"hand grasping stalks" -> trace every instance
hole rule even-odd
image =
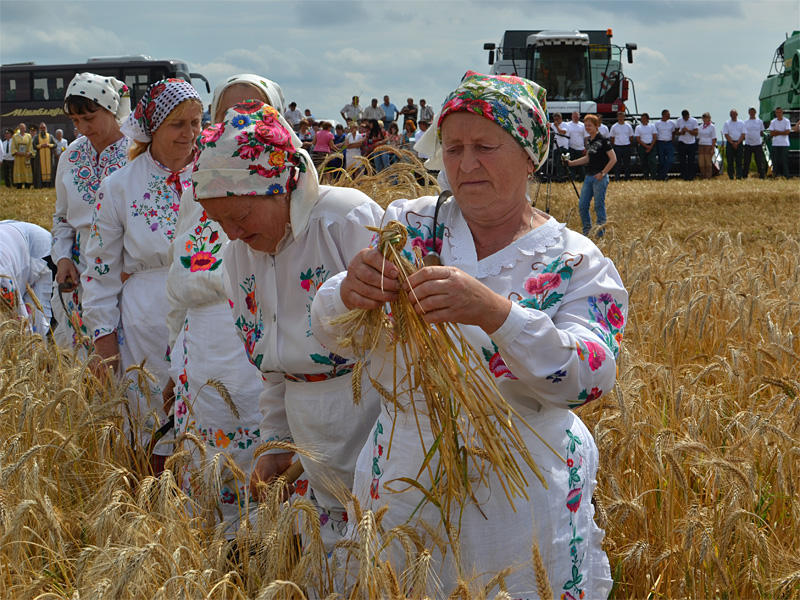
[[[400,222],[392,221],[378,231],[378,250],[383,259],[380,265],[382,297],[391,304],[391,320],[386,314],[381,301],[361,302],[362,306],[332,321],[331,325],[343,332],[339,339],[340,346],[352,348],[363,364],[376,349],[384,349],[393,357],[396,386],[384,397],[398,407],[410,398],[417,426],[421,430],[416,403],[419,399],[425,403],[434,440],[430,448],[424,448],[426,458],[417,475],[427,473],[433,486],[426,490],[415,480],[403,477],[402,482],[418,489],[440,512],[447,531],[457,536],[457,528],[451,521],[452,509],[458,506],[462,509],[473,495],[473,485],[487,482],[488,469],[494,471],[512,507],[514,497],[527,497],[528,482],[521,463],[528,467],[546,488],[545,480],[522,439],[516,424],[516,419],[526,423],[502,397],[479,355],[453,323],[430,324],[414,309],[415,290],[406,283],[410,276],[420,268],[421,260],[412,263],[401,253],[406,241],[406,230]],[[342,296],[350,292],[358,307],[361,294],[357,287],[345,288],[343,283]],[[362,370],[354,371],[354,396],[358,397]],[[398,365],[405,365],[406,372],[398,373]],[[373,273],[370,284],[379,287]],[[374,252],[369,259],[376,268]]]

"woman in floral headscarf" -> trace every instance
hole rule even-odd
[[[356,456],[378,414],[378,396],[370,387],[357,407],[352,400],[352,363],[322,348],[311,335],[309,320],[311,302],[325,279],[343,270],[359,249],[368,243],[372,234],[364,227],[379,225],[383,212],[379,206],[358,190],[319,185],[313,161],[278,111],[256,100],[238,104],[227,112],[224,121],[202,132],[193,180],[194,193],[209,218],[219,223],[231,241],[224,253],[226,283],[235,323],[251,362],[261,371],[264,387],[258,402],[263,416],[259,428],[262,441],[290,441],[311,452],[314,458],[300,457],[306,476],[297,482],[297,494],[310,496],[319,508],[323,539],[330,550],[345,527],[347,519],[339,492],[350,489]],[[274,449],[260,456],[251,479],[251,495],[258,497],[258,483],[285,471],[292,462],[293,453]]]
[[[549,144],[544,90],[534,83],[517,77],[497,77],[468,72],[458,88],[446,98],[437,122],[417,144],[416,149],[431,157],[429,165],[447,173],[442,183],[454,196],[443,203],[431,196],[391,203],[385,216],[407,226],[407,252],[435,256],[437,260],[408,277],[405,288],[418,313],[429,323],[455,323],[483,358],[505,400],[518,411],[517,428],[548,483],[547,489],[527,470],[529,501],[518,497],[513,510],[496,474],[487,468],[460,512],[447,517],[460,524],[460,562],[452,547],[443,555],[434,549],[435,571],[442,581],[442,597],[476,574],[479,587],[507,566],[519,567],[504,579],[510,597],[539,597],[530,548],[536,542],[556,598],[606,598],[611,587],[609,564],[601,545],[603,533],[594,523],[591,499],[599,457],[592,436],[573,410],[612,389],[628,298],[614,265],[589,240],[531,206],[527,191],[528,180],[545,161]],[[434,442],[421,393],[413,400],[422,406],[399,414],[391,404],[386,404],[357,462],[354,492],[363,507],[375,510],[388,503],[381,527],[410,524],[425,538],[432,531],[446,539],[439,510],[417,489],[397,479],[416,480],[423,490],[431,487],[429,473],[437,470]],[[337,332],[328,319],[354,308],[376,309],[397,298],[399,271],[376,250],[367,249],[358,254],[345,273],[329,280],[317,294],[312,307],[312,331],[328,350],[338,351]],[[370,369],[386,388],[393,389],[393,369],[373,355]],[[530,424],[561,456],[556,456],[525,425]],[[430,468],[422,469],[427,454]],[[403,561],[401,551],[391,557]]]
[[[151,84],[122,128],[134,141],[129,164],[103,181],[97,194],[90,234],[86,247],[87,269],[82,275],[84,318],[94,342],[97,354],[125,372],[128,367],[146,362],[146,369],[155,379],[154,383],[134,375],[128,389],[131,426],[142,447],[147,448],[153,433],[166,418],[161,409],[161,393],[168,380],[166,316],[169,306],[166,296],[169,246],[173,238],[182,193],[189,185],[196,138],[201,128],[202,104],[197,93],[189,83],[179,79],[168,79]],[[162,469],[164,457],[171,453],[171,445],[159,444],[153,448],[153,468],[157,473]],[[120,276],[124,271],[131,277],[123,283]]]
[[[91,346],[82,318],[80,277],[87,267],[85,251],[93,214],[97,190],[104,179],[127,163],[130,140],[119,128],[130,114],[130,92],[127,85],[117,79],[86,72],[76,75],[67,87],[64,110],[82,134],[65,149],[63,160],[59,160],[55,179],[56,201],[52,232],[53,237],[52,260],[58,265],[51,304],[57,324],[53,333],[58,344],[65,347],[74,346],[81,337]]]
[[[234,324],[223,281],[223,249],[229,240],[221,227],[209,218],[199,203],[194,201],[192,187],[184,191],[178,215],[176,234],[170,249],[170,266],[166,292],[171,306],[167,319],[170,333],[171,379],[164,393],[167,413],[174,395],[174,419],[176,436],[189,432],[203,443],[205,452],[191,443],[184,444],[192,459],[189,469],[179,478],[184,490],[200,506],[229,525],[226,535],[232,536],[249,510],[253,516],[256,502],[248,503],[248,481],[227,467],[227,461],[215,458],[221,454],[232,460],[247,475],[252,470],[254,453],[260,442],[258,397],[262,389],[260,373],[249,361]],[[276,83],[255,75],[243,74],[231,77],[217,87],[211,105],[211,113],[215,123],[221,122],[227,109],[243,100],[258,99],[284,112],[283,92]],[[215,480],[223,482],[217,498],[204,497],[199,491],[215,487],[205,484]],[[236,413],[216,388],[205,384],[210,379],[218,381],[226,388]]]

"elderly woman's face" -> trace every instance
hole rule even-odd
[[[446,117],[442,125],[442,140],[443,158],[447,176],[455,197],[465,214],[470,209],[503,210],[517,202],[526,202],[527,180],[528,174],[533,170],[531,160],[523,148],[503,129],[485,117],[458,111]]]
[[[209,218],[219,223],[230,240],[240,240],[255,250],[263,252],[274,252],[286,231],[286,226],[290,221],[289,210],[291,194],[279,194],[267,196],[234,196],[199,200]]]

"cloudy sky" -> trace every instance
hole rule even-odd
[[[424,97],[437,108],[467,69],[489,72],[484,42],[498,43],[505,29],[613,29],[615,44],[638,43],[633,65],[625,65],[625,73],[634,80],[640,112],[658,113],[668,107],[675,116],[685,107],[697,116],[708,109],[717,123],[723,122],[732,106],[744,114],[748,106],[757,104],[762,79],[767,75],[776,47],[800,22],[800,3],[795,0],[733,2],[728,0],[616,1],[426,0],[314,1],[94,0],[84,1],[0,0],[0,62],[5,63],[32,61],[41,64],[80,62],[91,56],[146,54],[158,58],[182,59],[209,78],[212,88],[224,78],[243,71],[259,74],[280,83],[288,101],[295,100],[301,109],[310,108],[317,118],[335,117],[352,95],[361,95],[363,101],[388,94],[399,108],[407,97]],[[207,104],[211,96],[202,91]]]

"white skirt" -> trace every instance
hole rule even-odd
[[[166,295],[167,268],[157,268],[134,273],[123,285],[120,297],[121,328],[118,334],[121,369],[121,376],[128,380],[127,394],[132,425],[138,433],[138,440],[142,447],[148,447],[153,432],[166,423],[167,417],[163,410],[162,392],[169,378],[169,362],[167,350],[169,336],[166,320],[169,305]],[[172,454],[173,446],[170,441],[174,439],[170,431],[153,447],[154,454],[165,456]],[[144,368],[155,380],[142,376],[136,371],[125,374],[128,368],[142,363],[146,358]]]
[[[296,445],[314,454],[312,458],[300,456],[306,474],[297,482],[299,495],[305,495],[307,489],[320,511],[321,534],[326,547],[330,550],[347,528],[346,504],[353,484],[353,475],[359,452],[365,443],[380,410],[379,397],[364,376],[362,398],[359,405],[353,404],[352,387],[352,373],[328,380],[313,382],[286,381],[285,402],[288,422]]]
[[[237,479],[220,461],[222,486],[217,503],[222,513],[222,520],[232,526],[229,534],[233,535],[247,510],[254,518],[256,505],[248,492],[248,481],[254,465],[253,455],[260,442],[260,423],[262,418],[258,405],[259,396],[263,388],[261,374],[257,368],[249,362],[242,340],[238,337],[230,309],[226,302],[188,308],[183,331],[172,350],[172,376],[176,382],[175,427],[177,436],[187,431],[198,437],[206,448],[206,461],[203,465],[201,451],[191,442],[183,445],[192,455],[192,465],[182,482],[186,494],[198,500],[200,487],[207,483],[202,474],[216,455],[227,454],[246,475],[244,480]],[[218,380],[229,393],[239,415],[238,419],[216,389],[206,383],[210,380]]]
[[[555,597],[571,600],[607,598],[612,586],[608,559],[602,548],[604,533],[594,522],[594,508],[591,501],[596,482],[598,454],[593,438],[581,420],[572,411],[545,407],[539,412],[517,406],[523,416],[568,463],[562,462],[524,426],[518,427],[535,461],[543,473],[550,489],[545,489],[536,476],[525,468],[530,501],[516,497],[513,511],[496,475],[488,475],[489,483],[474,490],[481,510],[472,503],[467,505],[461,518],[460,540],[463,580],[479,574],[478,582],[487,583],[493,575],[506,567],[518,567],[505,581],[513,598],[538,598],[531,558],[533,541],[537,541]],[[423,497],[421,492],[395,480],[403,476],[415,480],[427,489],[431,487],[427,471],[418,476],[425,455],[412,410],[397,414],[394,433],[389,452],[395,408],[384,406],[370,436],[359,457],[355,473],[354,492],[362,506],[374,510],[387,503],[390,508],[382,523],[385,530],[406,523],[414,525],[419,533],[426,534],[418,521],[423,520],[436,530],[441,520],[438,509],[429,503],[420,508]],[[460,576],[450,551],[445,558],[435,550],[436,570],[446,598],[453,590]],[[420,423],[426,448],[430,448],[433,438],[427,417],[421,414]],[[403,555],[397,546],[387,555],[398,573],[403,570]],[[403,492],[393,494],[386,486]]]

